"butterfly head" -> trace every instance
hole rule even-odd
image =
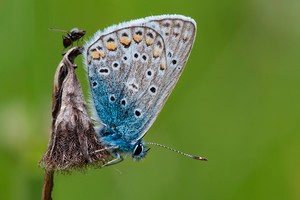
[[[142,141],[138,141],[133,147],[132,152],[132,156],[134,160],[139,160],[145,157],[147,153],[150,150],[148,149],[147,149],[144,142]]]

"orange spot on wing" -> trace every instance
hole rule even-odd
[[[122,37],[120,42],[124,45],[128,46],[131,42],[131,39],[129,37],[123,36],[125,37]]]
[[[105,57],[105,55],[104,51],[100,51],[99,53],[100,57],[103,57],[101,58]]]
[[[100,59],[100,53],[98,51],[94,51],[91,53],[91,57],[94,59]]]
[[[101,56],[102,58],[106,55],[105,54],[103,51],[97,52],[99,51],[93,51],[91,52],[91,56],[94,60],[95,59],[99,60]]]
[[[151,38],[146,38],[146,45],[148,46],[152,44],[153,44],[153,39]]]
[[[165,69],[165,64],[163,63],[160,64],[160,69],[163,70]]]
[[[140,35],[134,35],[133,37],[134,41],[138,43],[141,42],[142,38],[142,36]]]
[[[160,56],[161,52],[158,48],[155,47],[153,51],[153,55],[155,58]]]
[[[106,47],[107,49],[112,51],[116,50],[118,45],[114,42],[112,41],[106,43]]]

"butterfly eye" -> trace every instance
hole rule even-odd
[[[134,151],[133,152],[133,156],[137,156],[141,154],[143,151],[143,147],[139,142],[135,147]]]

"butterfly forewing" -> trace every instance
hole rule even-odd
[[[126,141],[134,141],[141,138],[145,134],[156,118],[175,85],[186,63],[195,38],[196,27],[195,23],[192,19],[176,15],[174,16],[165,16],[151,17],[126,23],[106,29],[104,33],[98,33],[85,47],[86,51],[85,58],[94,104],[97,114],[100,119],[107,127],[112,128]]]
[[[143,136],[153,123],[161,110],[168,97],[172,91],[182,72],[184,68],[192,48],[195,39],[196,33],[196,24],[193,19],[180,16],[167,16],[160,18],[148,20],[150,21],[144,24],[153,28],[164,38],[164,43],[166,47],[167,66],[166,67],[164,80],[160,83],[161,87],[161,92],[159,93],[153,106],[149,107],[148,113],[152,115],[145,124],[144,131],[137,140]]]

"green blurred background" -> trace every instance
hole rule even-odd
[[[129,158],[117,165],[97,170],[90,170],[85,173],[76,172],[71,175],[55,175],[54,199],[131,199],[203,199],[208,200],[273,199],[300,199],[300,136],[299,132],[300,104],[300,0],[274,0],[182,1],[176,0],[165,1],[157,0],[148,1],[136,0],[119,1],[113,0],[102,1],[54,0],[50,1],[28,0],[2,0],[0,4],[1,44],[0,54],[1,58],[0,87],[2,93],[0,101],[0,199],[20,199],[25,200],[40,199],[44,172],[37,164],[47,147],[50,129],[51,91],[54,72],[61,58],[62,47],[61,34],[47,30],[52,27],[70,30],[74,27],[86,29],[88,39],[95,31],[120,22],[151,15],[168,14],[180,14],[191,16],[198,24],[197,38],[186,69],[163,110],[145,138],[146,141],[155,141],[184,151],[201,155],[209,158],[209,162],[199,162],[159,148],[153,147],[145,160],[140,162],[134,162]],[[77,60],[79,67],[77,72],[87,94],[87,86],[81,56]]]

